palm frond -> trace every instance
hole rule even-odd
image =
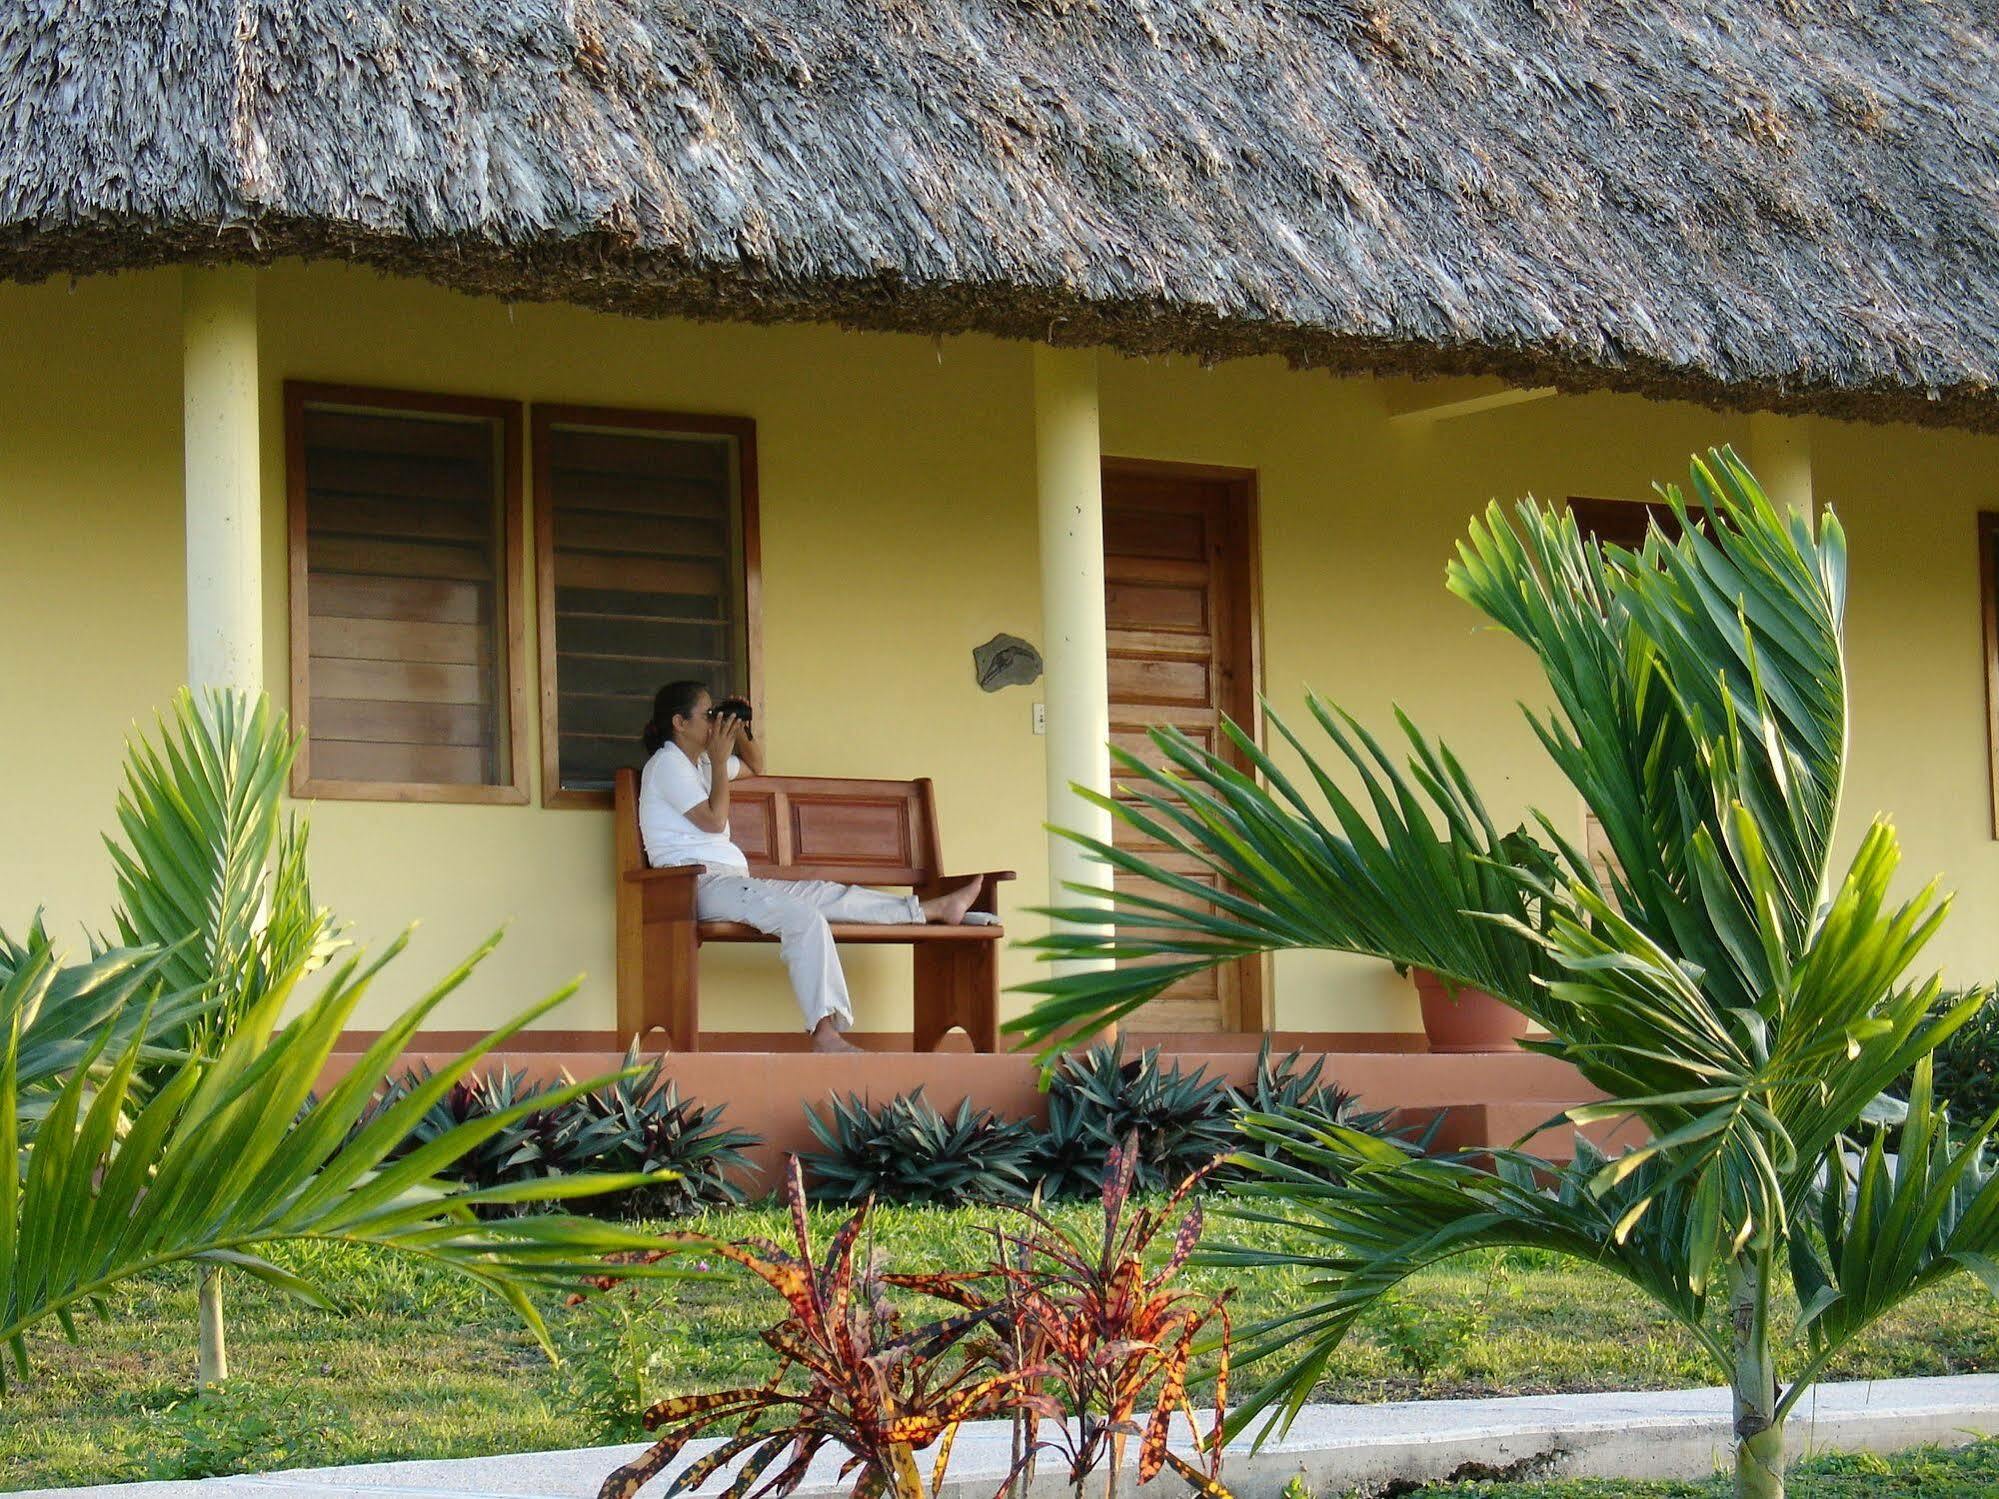
[[[306,834],[280,813],[280,794],[298,744],[266,699],[217,690],[197,696],[184,688],[158,723],[157,741],[131,743],[116,813],[124,843],[108,839],[120,903],[115,919],[124,946],[157,948],[165,954],[159,980],[168,993],[195,991],[206,1001],[190,1032],[192,1044],[211,1048],[263,991],[323,961],[334,945],[329,915],[312,905],[305,864]]]
[[[1007,1027],[1051,1052],[1081,1022],[1100,1024],[1119,1018],[1191,971],[1235,958],[1283,949],[1338,949],[1432,969],[1452,982],[1483,988],[1529,1010],[1550,962],[1533,934],[1554,860],[1525,830],[1497,831],[1456,758],[1401,719],[1411,758],[1406,772],[1359,723],[1314,695],[1309,707],[1362,791],[1357,803],[1274,710],[1266,718],[1298,755],[1325,811],[1237,726],[1224,726],[1263,784],[1172,728],[1150,732],[1164,763],[1153,767],[1128,752],[1113,751],[1130,799],[1096,798],[1121,819],[1219,876],[1219,890],[1109,842],[1068,834],[1107,866],[1140,876],[1158,891],[1077,887],[1092,903],[1049,910],[1066,928],[1026,944],[1053,958],[1088,958],[1123,964],[1067,973],[1019,986],[1045,998]],[[1165,892],[1199,901],[1190,909]]]
[[[549,1201],[644,1186],[666,1174],[644,1172],[550,1178],[472,1191],[441,1181],[439,1172],[527,1112],[578,1095],[624,1074],[572,1083],[450,1130],[407,1154],[394,1155],[415,1119],[487,1054],[569,994],[559,990],[361,1122],[418,1025],[494,945],[496,937],[403,1013],[316,1106],[308,1104],[346,1022],[400,942],[371,966],[349,961],[282,1031],[276,1024],[293,991],[297,971],[265,989],[211,1055],[189,1052],[147,1098],[138,1098],[132,1083],[146,1044],[141,1027],[113,1054],[107,1027],[57,1090],[31,1146],[23,1148],[19,1127],[26,1029],[17,1015],[0,1069],[0,1330],[24,1369],[27,1331],[50,1318],[59,1321],[121,1281],[171,1264],[226,1264],[311,1300],[328,1303],[329,1294],[266,1257],[266,1246],[307,1238],[363,1244],[427,1258],[471,1278],[509,1301],[547,1347],[546,1329],[525,1291],[535,1285],[567,1287],[611,1253],[658,1248],[656,1237],[591,1219],[553,1215],[481,1220],[474,1209],[511,1201]],[[666,1263],[633,1273],[673,1274]]]
[[[1512,1150],[1483,1150],[1475,1156],[1425,1156],[1415,1144],[1353,1129],[1307,1110],[1245,1116],[1240,1126],[1249,1138],[1278,1147],[1270,1157],[1238,1157],[1254,1173],[1237,1198],[1217,1210],[1227,1220],[1283,1226],[1291,1239],[1301,1234],[1317,1249],[1222,1247],[1201,1251],[1201,1263],[1239,1269],[1284,1266],[1303,1273],[1305,1298],[1296,1310],[1244,1328],[1238,1362],[1252,1367],[1271,1359],[1283,1365],[1243,1401],[1230,1425],[1238,1431],[1261,1414],[1272,1428],[1287,1422],[1310,1397],[1332,1356],[1354,1323],[1406,1278],[1465,1252],[1496,1248],[1531,1248],[1554,1252],[1603,1269],[1639,1287],[1686,1328],[1726,1373],[1727,1357],[1706,1320],[1707,1294],[1701,1262],[1686,1251],[1699,1234],[1696,1204],[1683,1189],[1658,1190],[1656,1164],[1605,1191],[1597,1185],[1604,1159],[1579,1137],[1575,1163],[1558,1171],[1538,1158]],[[1631,1201],[1642,1192],[1662,1201],[1635,1230],[1622,1228]]]
[[[1934,1102],[1928,1056],[1917,1065],[1906,1117],[1894,1155],[1887,1151],[1887,1130],[1878,1128],[1857,1152],[1844,1140],[1833,1142],[1820,1159],[1817,1236],[1796,1235],[1790,1243],[1791,1269],[1813,1358],[1783,1404],[1785,1409],[1840,1350],[1895,1308],[1945,1279],[1967,1270],[1999,1296],[1999,1175],[1988,1149],[1999,1115],[1985,1121],[1964,1136],[1952,1137],[1947,1112]]]
[[[39,1113],[38,1098],[95,1055],[120,1055],[136,1041],[141,1045],[141,1060],[152,1063],[172,1060],[177,1053],[152,1038],[181,1027],[201,1008],[198,992],[159,993],[160,953],[123,949],[99,953],[80,965],[65,964],[38,918],[19,943],[0,933],[0,1033],[17,1035],[16,1064],[17,1089],[26,1115]],[[150,1007],[133,1001],[142,994],[154,995]]]

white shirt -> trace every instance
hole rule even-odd
[[[698,764],[670,742],[651,756],[642,770],[638,808],[641,836],[648,864],[653,867],[696,864],[745,873],[749,867],[744,853],[730,841],[726,823],[720,833],[704,831],[685,814],[708,800],[712,787],[712,765],[705,753]],[[741,773],[741,762],[732,754],[727,767],[731,781]]]

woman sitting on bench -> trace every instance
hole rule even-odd
[[[649,866],[701,865],[704,870],[696,882],[696,916],[701,921],[740,922],[777,937],[815,1051],[855,1051],[842,1037],[853,1021],[848,991],[829,926],[832,921],[874,925],[962,924],[978,896],[981,879],[929,901],[825,881],[759,879],[749,876],[747,859],[729,838],[730,781],[746,766],[753,775],[764,773],[763,745],[751,735],[746,704],[731,699],[717,706],[701,682],[679,680],[660,689],[643,737],[649,756],[641,776],[638,808],[641,837]],[[714,775],[714,764],[726,764],[726,775]]]

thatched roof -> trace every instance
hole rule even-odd
[[[1010,335],[1220,357],[1263,352],[1342,369],[1489,371],[1534,382],[1999,428],[1999,48],[1984,0],[1816,4],[1763,0],[508,0],[13,0],[0,8],[0,274],[24,278],[208,258],[336,256],[510,298],[555,298],[608,309]]]

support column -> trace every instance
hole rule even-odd
[[[255,270],[248,267],[190,268],[183,271],[183,385],[185,538],[188,681],[193,688],[222,687],[253,693],[263,690],[262,627],[261,481]]]
[[[1037,469],[1045,673],[1046,755],[1049,823],[1110,841],[1111,815],[1076,796],[1072,784],[1107,793],[1110,785],[1106,618],[1097,364],[1096,352],[1037,347],[1033,349],[1033,400]],[[1067,883],[1103,885],[1111,874],[1071,841],[1049,835],[1050,903],[1075,902],[1062,888]]]
[[[1770,498],[1780,510],[1790,510],[1809,519],[1816,515],[1813,490],[1810,431],[1804,418],[1755,411],[1749,415],[1748,452],[1743,456]]]

